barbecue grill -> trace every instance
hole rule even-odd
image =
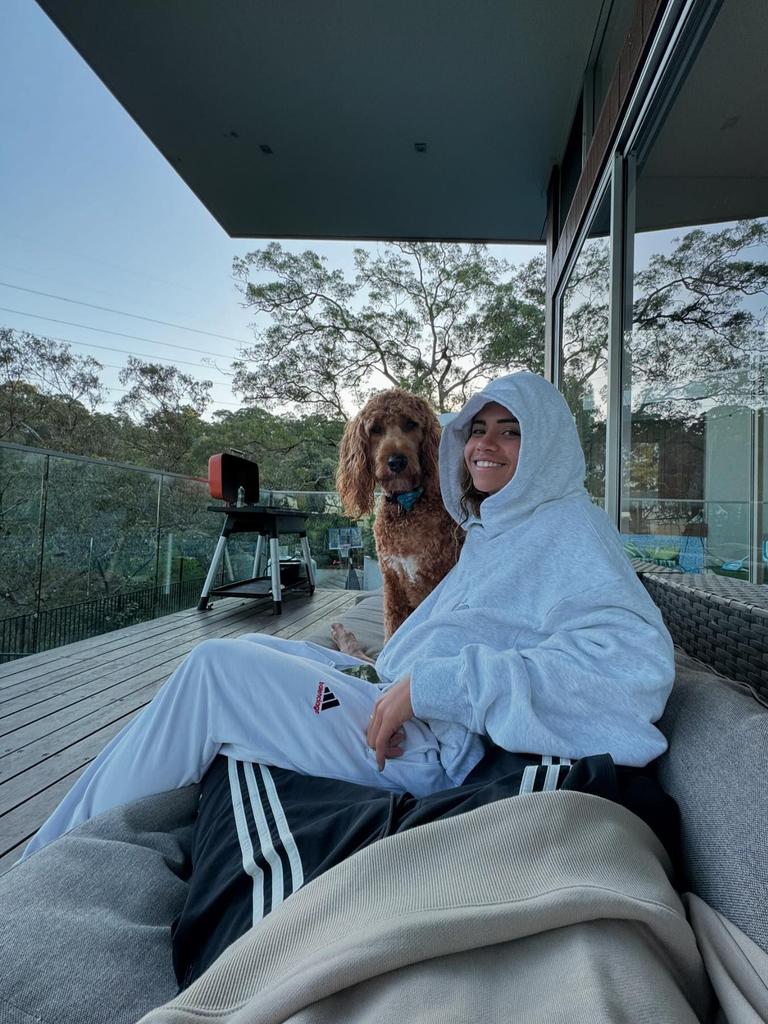
[[[315,588],[315,576],[306,529],[306,518],[312,514],[294,509],[260,505],[259,472],[256,461],[234,452],[222,452],[211,456],[208,465],[209,496],[225,504],[208,505],[209,510],[226,516],[198,603],[198,610],[211,609],[210,597],[263,598],[272,595],[274,614],[281,614],[283,590],[302,586],[312,594]],[[237,532],[257,534],[256,547],[251,578],[237,581],[230,578],[230,582],[215,588],[213,584],[226,553],[229,537]],[[279,561],[279,534],[299,535],[304,562]],[[267,548],[269,552],[270,572],[266,572]]]

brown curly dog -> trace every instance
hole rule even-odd
[[[385,638],[389,637],[456,563],[464,535],[442,504],[438,473],[439,420],[427,402],[398,388],[375,394],[355,418],[348,423],[340,445],[337,487],[347,514],[356,519],[373,511],[376,486],[384,493],[375,518],[374,534],[383,580]],[[360,654],[353,635],[337,626],[331,631],[338,646],[349,653]]]

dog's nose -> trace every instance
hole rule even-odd
[[[407,458],[401,454],[397,453],[388,457],[387,464],[389,469],[394,473],[399,473],[403,471],[407,464]]]

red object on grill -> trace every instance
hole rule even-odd
[[[225,452],[212,455],[208,463],[208,481],[211,498],[222,500],[231,505],[237,505],[240,488],[244,488],[242,499],[245,504],[259,504],[259,472],[257,462],[241,455]]]

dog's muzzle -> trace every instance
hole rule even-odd
[[[390,471],[394,473],[400,473],[407,467],[407,458],[401,454],[390,455],[387,461],[387,465]]]

